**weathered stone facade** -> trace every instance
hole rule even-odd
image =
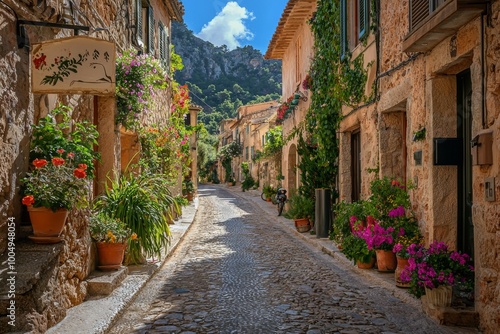
[[[6,250],[7,218],[15,218],[17,230],[16,252],[19,261],[33,261],[33,265],[18,262],[17,293],[16,327],[8,327],[5,316],[8,299],[3,297],[0,303],[1,328],[15,331],[28,330],[41,333],[64,318],[67,309],[82,302],[87,295],[85,279],[93,268],[93,253],[87,224],[90,212],[86,209],[72,211],[67,221],[62,235],[64,242],[55,246],[33,245],[24,239],[24,230],[29,227],[28,216],[25,209],[21,204],[20,181],[28,169],[28,159],[32,124],[34,124],[60,101],[73,109],[72,119],[87,120],[96,124],[100,133],[98,149],[102,156],[102,161],[97,167],[97,178],[92,196],[104,188],[107,175],[114,170],[119,170],[121,157],[120,132],[114,121],[116,106],[115,98],[111,96],[31,94],[29,45],[19,49],[16,33],[16,20],[82,25],[89,26],[89,36],[115,42],[117,52],[133,47],[137,47],[134,26],[135,1],[110,0],[93,2],[78,0],[70,2],[63,0],[26,1],[3,0],[0,4],[0,102],[2,108],[0,122],[0,254]],[[182,19],[183,7],[177,0],[167,1],[156,0],[149,3],[154,9],[156,26],[159,22],[170,29],[171,19]],[[24,29],[30,44],[71,36],[74,30],[24,25]],[[143,121],[159,123],[167,117],[170,111],[170,92],[166,90],[158,95],[154,111]],[[159,48],[155,48],[155,53],[158,57]],[[154,36],[151,41],[159,42]]]
[[[307,21],[312,17],[316,7],[316,0],[297,1],[293,0],[288,3],[286,7],[266,53],[265,59],[282,59],[282,100],[285,101],[297,91],[301,91],[307,100],[301,99],[290,116],[283,121],[283,134],[286,139],[293,130],[302,126],[301,122],[305,119],[306,113],[310,105],[309,92],[301,87],[303,82],[307,75],[310,67],[310,62],[313,55],[314,38]],[[282,168],[281,172],[284,178],[282,185],[291,193],[300,186],[300,172],[296,168],[300,159],[297,153],[298,138],[295,137],[285,143],[282,153]]]
[[[339,164],[339,192],[341,200],[352,201],[370,196],[370,182],[377,177],[389,176],[412,182],[415,187],[410,193],[413,208],[427,244],[435,240],[446,242],[451,248],[473,253],[476,270],[474,310],[479,313],[480,329],[487,333],[495,333],[500,326],[499,251],[500,231],[499,219],[500,163],[500,72],[498,68],[500,41],[500,1],[490,1],[490,7],[480,0],[468,7],[461,1],[438,2],[433,9],[425,13],[433,20],[411,26],[410,5],[415,1],[403,2],[393,0],[371,2],[371,22],[378,22],[378,35],[372,29],[363,43],[357,39],[358,26],[356,1],[346,0],[347,42],[353,59],[363,53],[368,76],[364,95],[370,96],[373,88],[377,88],[375,98],[356,108],[344,108],[339,134],[340,151]],[[302,32],[299,24],[293,20],[294,11],[310,1],[289,0],[266,56],[279,55],[283,60],[283,97],[287,98],[295,88],[294,74],[296,70],[297,41]],[[293,151],[295,143],[289,142],[284,150],[284,165],[293,165]],[[479,134],[491,133],[492,145],[483,140],[479,147],[470,149]],[[284,122],[285,134],[301,119],[300,114]],[[353,172],[360,169],[358,177]]]

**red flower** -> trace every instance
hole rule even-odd
[[[72,158],[76,155],[72,152],[71,152],[67,154],[68,159],[69,158]]]
[[[23,197],[22,201],[22,205],[23,204],[27,206],[30,206],[35,202],[34,197],[35,196],[30,195],[26,195],[28,196]]]
[[[79,164],[78,167],[80,169],[85,170],[89,167],[85,164]]]
[[[36,159],[32,162],[33,164],[37,169],[40,168],[44,167],[47,163],[47,160],[43,159],[38,159],[38,158]]]
[[[375,222],[376,222],[375,218],[371,216],[367,216],[366,219],[368,228],[369,227],[374,226]]]
[[[396,180],[392,180],[391,185],[394,186],[400,186],[400,183]]]
[[[65,152],[65,150],[63,149],[59,149],[58,148],[57,153],[61,154]]]
[[[86,177],[86,173],[84,169],[76,168],[73,173],[75,177],[79,178],[81,179]]]
[[[62,158],[56,157],[54,158],[52,158],[52,164],[55,166],[59,166],[64,164],[65,162],[66,161]]]

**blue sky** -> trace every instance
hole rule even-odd
[[[250,45],[259,50],[264,54],[277,27],[280,18],[288,0],[181,0],[185,9],[184,21],[189,29],[193,31],[195,35],[218,46],[225,44],[230,50],[248,45]]]

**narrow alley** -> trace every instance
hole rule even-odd
[[[356,274],[332,258],[286,231],[269,212],[264,210],[248,199],[249,193],[241,193],[240,188],[229,188],[217,185],[206,185],[199,188],[199,209],[190,231],[171,257],[114,324],[108,333],[352,333],[453,333],[452,329],[438,325],[427,317],[420,309],[395,297],[391,293]],[[262,205],[272,206],[263,201]]]

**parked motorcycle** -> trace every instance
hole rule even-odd
[[[278,188],[276,196],[276,199],[278,211],[278,216],[280,216],[281,215],[286,201],[287,201],[287,197],[286,193],[287,193],[286,189],[282,188]]]

